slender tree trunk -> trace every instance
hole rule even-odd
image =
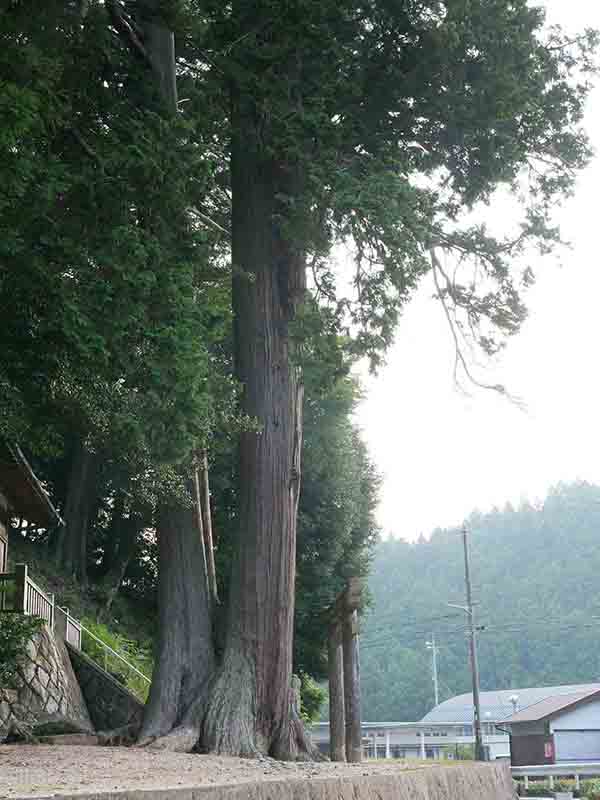
[[[231,585],[227,638],[222,668],[213,689],[205,726],[204,742],[211,751],[245,755],[264,751],[281,758],[296,758],[302,730],[292,711],[292,655],[297,507],[299,496],[300,473],[302,388],[296,368],[291,364],[289,325],[305,290],[305,256],[285,240],[275,221],[278,194],[289,190],[286,177],[269,160],[262,160],[252,113],[244,115],[234,99],[232,157],[232,253],[234,269],[233,302],[235,323],[236,373],[243,386],[243,412],[259,421],[260,431],[242,433],[239,453],[240,471],[239,517],[241,529]]]
[[[87,535],[91,514],[96,501],[97,487],[98,456],[87,449],[82,439],[78,439],[74,447],[68,483],[64,515],[65,526],[60,530],[57,541],[56,560],[61,569],[84,585],[87,581]]]
[[[203,575],[203,562],[200,539],[195,522],[193,508],[163,507],[158,510],[157,531],[159,549],[158,620],[158,646],[150,694],[144,717],[141,734],[142,743],[160,739],[157,745],[176,750],[189,750],[198,742],[207,694],[208,684],[214,669],[214,659],[207,587]]]
[[[112,547],[106,564],[107,568],[103,581],[107,588],[107,598],[100,614],[100,619],[106,619],[123,581],[127,568],[135,554],[138,535],[142,526],[142,520],[140,516],[131,514],[126,518],[123,513],[123,503],[121,494],[121,502],[116,504],[111,522],[107,546]]]
[[[218,604],[218,597],[216,572],[213,537],[209,479],[208,458],[206,449],[203,449],[200,454],[200,464],[198,472],[199,482],[199,491],[201,510],[203,525],[203,534],[206,558],[208,583],[212,602]]]

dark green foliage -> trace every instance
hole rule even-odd
[[[19,666],[23,663],[26,653],[26,648],[29,641],[43,626],[43,620],[39,618],[26,616],[14,613],[0,613],[0,687],[11,688],[16,678]]]
[[[358,398],[358,388],[351,378],[342,378],[319,394],[308,372],[308,392],[312,389],[316,396],[307,395],[305,406],[303,485],[299,509],[297,555],[297,594],[295,628],[295,667],[318,677],[326,675],[326,650],[328,623],[326,612],[345,585],[346,578],[367,574],[378,531],[374,515],[379,479],[358,431],[352,421],[352,414]]]
[[[528,505],[469,516],[467,524],[472,534],[473,582],[479,623],[485,627],[478,640],[482,690],[596,682],[600,673],[597,642],[599,609],[596,586],[600,563],[597,536],[600,519],[600,488],[583,483],[556,486],[539,508]],[[429,539],[413,544],[389,539],[378,546],[370,580],[374,608],[364,624],[361,647],[364,719],[412,720],[421,718],[434,704],[430,652],[424,648],[433,631],[440,646],[438,661],[441,700],[471,690],[463,613],[447,607],[446,602],[464,602],[463,553],[456,530],[436,530]]]
[[[5,407],[2,435],[21,434],[21,440],[40,450],[52,434],[55,447],[62,449],[61,438],[74,431],[87,439],[89,447],[106,449],[138,470],[182,459],[210,423],[219,389],[214,360],[209,372],[209,349],[228,315],[227,295],[217,283],[206,281],[206,263],[211,238],[192,224],[186,210],[204,194],[211,175],[198,146],[197,129],[183,120],[165,119],[150,106],[140,103],[145,84],[110,30],[104,7],[92,2],[83,26],[73,6],[49,2],[32,14],[28,3],[12,3],[3,18],[1,76],[3,101],[12,108],[0,140],[0,171],[7,190],[0,257],[0,301],[5,309],[0,385],[13,400]]]
[[[248,142],[248,158],[285,168],[290,188],[280,188],[278,222],[287,237],[308,253],[317,296],[329,309],[339,328],[353,333],[352,348],[377,360],[392,337],[398,314],[422,275],[430,269],[430,249],[442,248],[459,268],[454,275],[440,276],[439,295],[463,313],[483,351],[494,351],[504,335],[516,332],[526,312],[519,292],[532,277],[527,263],[515,264],[531,244],[545,251],[559,239],[549,214],[553,202],[572,188],[575,173],[589,158],[588,144],[580,127],[597,34],[588,30],[569,43],[559,29],[544,30],[544,11],[521,0],[465,0],[447,5],[433,0],[423,3],[348,3],[297,1],[282,8],[278,0],[245,0],[234,7],[211,2],[201,6],[204,21],[189,39],[189,51],[206,64],[206,86],[230,85],[259,124],[260,136],[253,147]],[[516,224],[499,236],[468,218],[468,211],[489,204],[498,185],[525,199]],[[328,258],[333,244],[351,243],[355,262],[352,274],[336,275]]]

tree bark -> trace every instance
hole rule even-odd
[[[347,612],[343,620],[342,627],[344,686],[346,738],[346,756],[348,761],[356,763],[362,761],[360,676],[358,632],[358,615],[356,609]]]
[[[344,762],[346,758],[345,731],[344,682],[343,667],[343,658],[341,625],[338,620],[330,628],[328,643],[329,708],[330,730],[330,757],[332,761]]]
[[[97,482],[98,456],[87,449],[82,438],[78,438],[74,446],[68,482],[64,514],[65,525],[61,529],[57,538],[56,559],[58,566],[69,575],[75,578],[84,586],[87,581],[87,535],[92,509],[96,500]]]
[[[126,517],[123,512],[124,510],[123,497],[121,493],[116,502],[108,534],[109,539],[103,560],[103,565],[106,569],[103,580],[107,588],[107,598],[100,614],[100,620],[106,619],[123,581],[127,568],[135,554],[138,535],[143,524],[141,517],[131,513]]]
[[[259,422],[260,432],[242,432],[239,450],[240,497],[239,502],[239,542],[233,569],[224,660],[212,694],[205,726],[205,745],[218,752],[245,755],[263,751],[282,758],[296,758],[306,745],[302,738],[302,727],[292,711],[292,653],[297,509],[300,481],[302,386],[297,369],[291,363],[290,323],[305,291],[305,257],[284,236],[277,223],[279,193],[290,193],[288,173],[261,154],[260,136],[252,109],[243,108],[239,98],[233,97],[232,184],[232,222],[233,298],[236,374],[243,386],[242,411]]]
[[[189,750],[198,742],[207,694],[208,684],[214,669],[214,658],[207,589],[203,574],[201,543],[191,508],[162,506],[157,513],[157,532],[159,551],[158,614],[158,644],[152,683],[141,732],[142,744],[158,740],[157,745],[176,750]]]
[[[201,511],[203,524],[203,534],[207,567],[207,576],[212,603],[218,604],[218,596],[212,525],[212,519],[210,501],[210,491],[207,449],[203,449],[200,454],[199,477],[199,486]]]

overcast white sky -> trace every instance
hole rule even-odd
[[[468,399],[455,390],[452,377],[453,349],[446,323],[437,304],[429,299],[433,288],[428,282],[405,311],[386,364],[377,377],[365,381],[367,396],[357,415],[373,458],[384,477],[378,518],[385,533],[408,539],[429,534],[434,527],[456,524],[475,508],[486,510],[495,505],[543,497],[548,487],[560,481],[585,480],[600,483],[600,273],[598,266],[600,215],[600,88],[590,97],[586,126],[598,155],[578,181],[575,195],[558,214],[562,235],[572,243],[571,250],[537,263],[537,283],[526,296],[531,315],[519,335],[510,342],[497,372],[503,383],[528,406],[525,413],[490,392],[476,392]],[[600,28],[600,4],[595,0],[546,0],[550,21],[562,24],[569,31],[591,26]]]

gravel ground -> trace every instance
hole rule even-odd
[[[133,748],[41,745],[0,745],[0,798],[33,798],[57,794],[116,791],[128,789],[163,789],[241,783],[259,780],[311,780],[330,777],[352,777],[404,770],[426,768],[421,762],[372,761],[356,765],[326,762],[320,763],[284,763],[269,759],[243,759],[205,755],[181,754]]]

